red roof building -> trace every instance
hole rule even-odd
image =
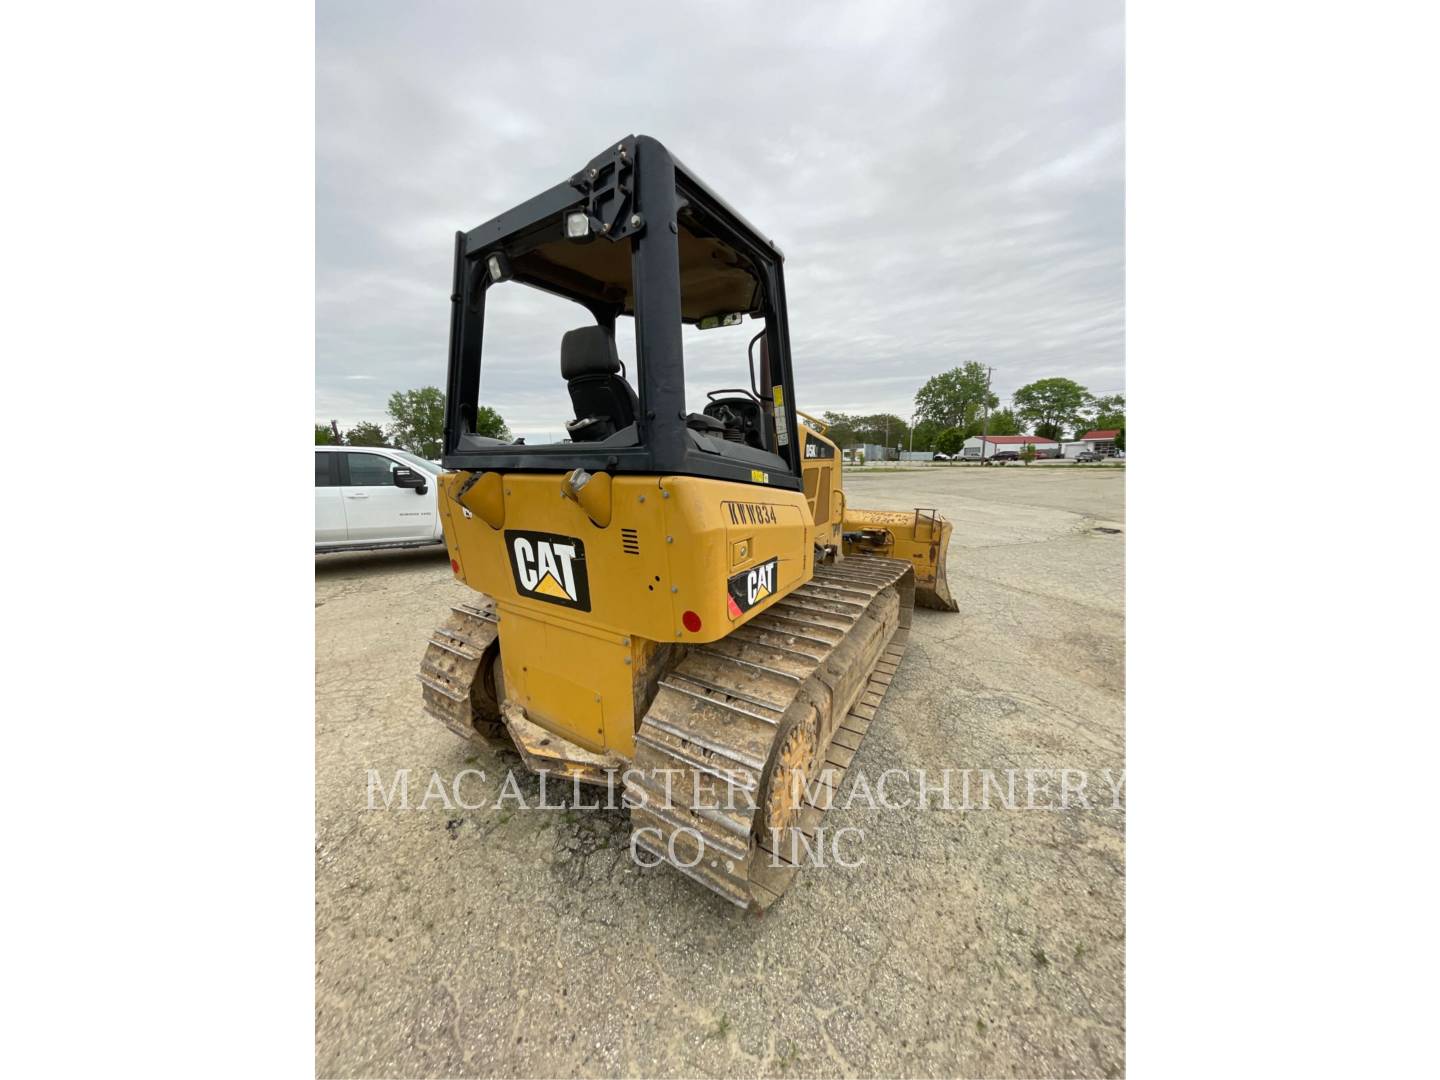
[[[1004,435],[974,436],[964,441],[960,457],[970,459],[987,459],[1000,454],[1015,454],[1028,445],[1033,447],[1037,458],[1050,458],[1059,456],[1061,447],[1057,441],[1034,435]]]
[[[1081,436],[1077,441],[1112,441],[1119,436],[1119,429],[1107,429],[1105,430],[1092,430]]]

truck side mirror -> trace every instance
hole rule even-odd
[[[393,471],[394,484],[398,487],[414,489],[418,495],[424,495],[428,491],[425,478],[419,473],[411,469],[402,466]]]

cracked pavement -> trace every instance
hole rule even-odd
[[[468,591],[453,581],[443,550],[316,556],[316,1063],[318,1076],[1122,1076],[1124,1069],[1124,470],[1110,468],[1017,467],[845,472],[850,504],[879,510],[935,506],[955,523],[948,571],[959,614],[917,610],[908,651],[826,827],[853,827],[843,854],[860,866],[810,868],[763,918],[744,914],[669,868],[641,869],[630,861],[625,811],[494,807],[507,768],[516,768],[528,805],[539,803],[538,785],[513,756],[468,746],[422,712],[416,670],[429,632]],[[981,809],[977,771],[971,809],[959,809],[960,770],[1019,770],[1022,808],[1026,770],[1085,770],[1089,810]],[[952,808],[919,808],[913,782],[889,784],[900,810],[845,803],[858,768],[874,783],[885,769],[938,771],[952,768]],[[410,769],[409,809],[367,809],[367,769],[391,783],[397,769]],[[433,769],[458,790],[470,809],[423,797]]]

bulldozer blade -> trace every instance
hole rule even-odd
[[[879,511],[846,508],[843,521],[843,553],[847,556],[875,556],[904,560],[913,566],[916,605],[934,610],[957,611],[958,605],[950,591],[946,574],[946,558],[953,525],[933,508],[918,508],[911,512]]]

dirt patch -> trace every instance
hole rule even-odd
[[[316,855],[317,1071],[320,1076],[757,1075],[1111,1076],[1124,1072],[1124,809],[1110,806],[1104,773],[1124,784],[1124,535],[1092,533],[1125,525],[1122,469],[972,469],[844,475],[851,505],[888,510],[933,505],[957,523],[948,562],[959,613],[917,611],[908,652],[855,762],[874,780],[885,770],[953,770],[952,802],[963,770],[1023,770],[1084,769],[1095,806],[1086,812],[919,807],[892,810],[840,803],[828,817],[858,830],[860,866],[808,872],[762,920],[744,916],[669,868],[641,870],[629,858],[626,812],[582,809],[550,793],[551,811],[495,805],[514,755],[472,748],[423,715],[415,671],[429,631],[467,591],[453,581],[444,549],[319,556],[316,569]],[[387,779],[411,769],[411,809],[367,810],[367,771]],[[418,802],[432,770],[458,783],[465,806]],[[516,780],[528,806],[540,796],[534,776]]]

